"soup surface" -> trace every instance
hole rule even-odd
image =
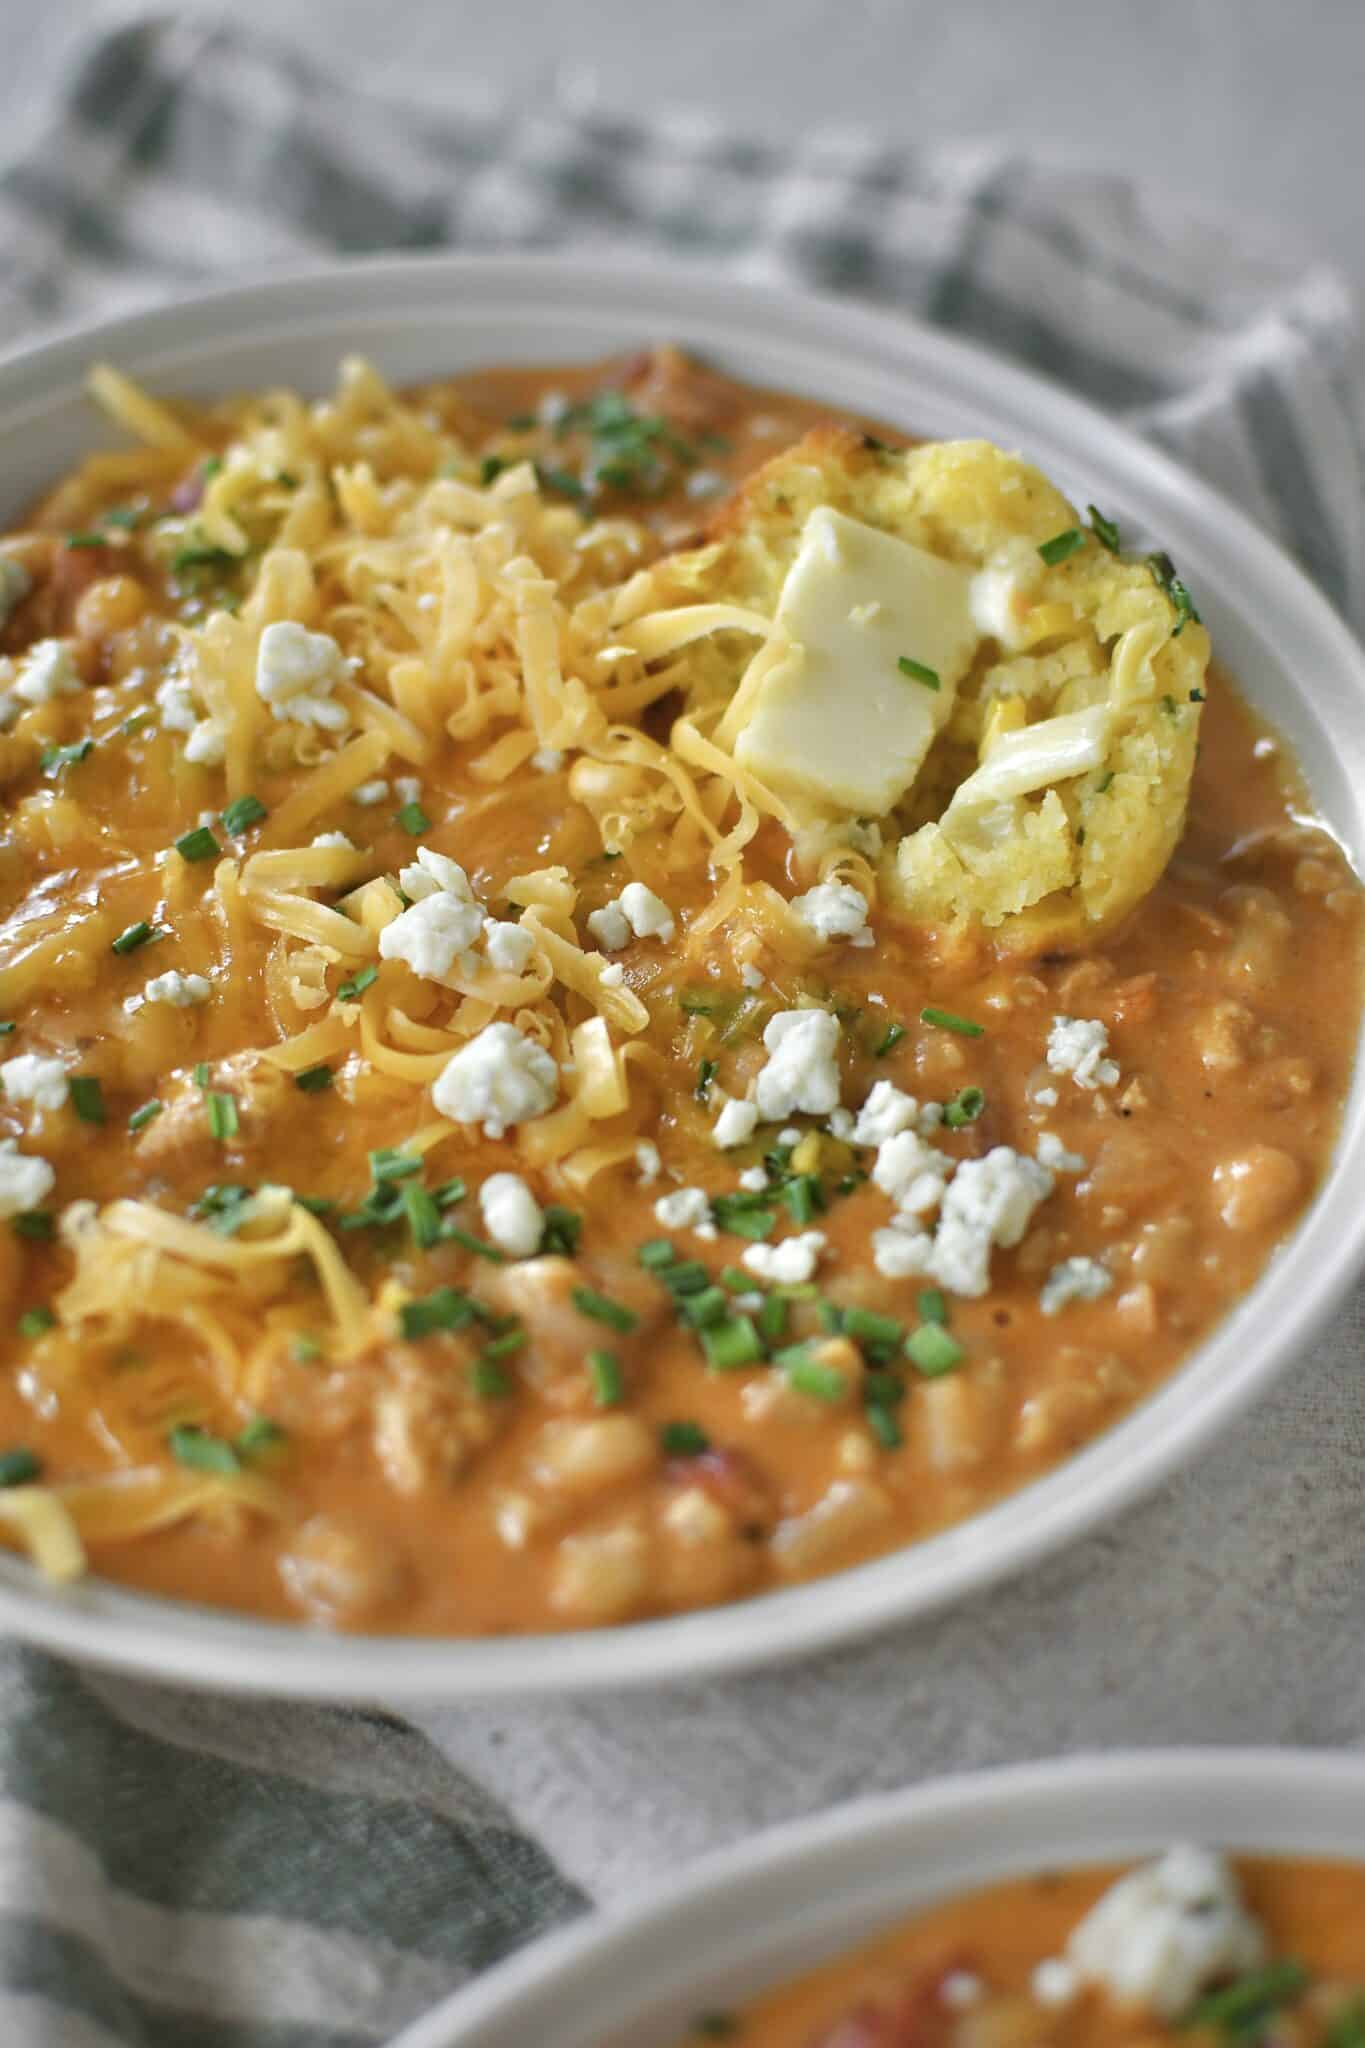
[[[1200,1851],[1179,1850],[1159,1864],[1127,1873],[1098,1869],[1044,1875],[949,1902],[738,2010],[700,2014],[686,2041],[732,2040],[742,2048],[1115,2048],[1151,2048],[1177,2041],[1201,2048],[1236,2042],[1251,2048],[1351,2048],[1365,2036],[1365,1873],[1359,1866],[1322,1862],[1238,1858],[1233,1867]]]
[[[1137,910],[1090,945],[1037,952],[978,925],[907,920],[879,892],[881,828],[862,818],[812,846],[736,785],[690,705],[689,647],[642,652],[638,628],[669,579],[659,562],[728,518],[731,485],[826,417],[823,407],[739,386],[668,351],[584,371],[491,371],[400,397],[356,364],[324,405],[274,393],[199,411],[163,405],[106,371],[95,388],[139,445],[94,456],[0,543],[0,1020],[0,1287],[4,1287],[0,1525],[53,1572],[95,1569],[157,1591],[335,1626],[475,1635],[621,1621],[756,1594],[922,1538],[1047,1470],[1150,1393],[1252,1282],[1312,1194],[1331,1150],[1359,1026],[1359,890],[1278,741],[1217,672],[1169,717],[1203,722],[1184,839]],[[927,1216],[948,1187],[978,1194],[966,1278]],[[1166,651],[1203,645],[1189,594],[1158,557]],[[1023,694],[1061,660],[1040,610]],[[1096,560],[1097,527],[1028,552]],[[961,693],[989,690],[1001,652],[987,636]],[[939,693],[936,670],[907,656],[905,689]]]

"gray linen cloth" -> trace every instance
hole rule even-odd
[[[221,1702],[78,1672],[12,1645],[0,1649],[0,2041],[77,2048],[343,2048],[381,2041],[447,1989],[552,1924],[760,1825],[944,1770],[1064,1750],[1176,1741],[1358,1742],[1365,1723],[1365,1585],[1357,1568],[1362,1439],[1359,1363],[1365,1302],[1359,1296],[1319,1346],[1217,1451],[1147,1505],[1018,1582],[933,1623],[776,1674],[591,1703],[445,1709],[414,1718]],[[734,135],[699,117],[645,125],[556,101],[500,106],[453,80],[403,104],[341,83],[303,59],[214,24],[148,20],[90,46],[29,145],[0,165],[0,342],[16,342],[55,320],[164,296],[236,269],[388,247],[671,249],[749,277],[796,280],[902,309],[1007,352],[1135,422],[1229,492],[1293,549],[1348,616],[1365,617],[1360,359],[1353,309],[1338,279],[1116,180],[1045,166],[981,143],[924,153],[882,136],[819,132],[787,146]]]

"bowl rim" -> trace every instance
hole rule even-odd
[[[1181,1747],[1075,1755],[954,1774],[886,1795],[870,1794],[779,1825],[696,1859],[681,1875],[649,1885],[627,1905],[610,1904],[531,1944],[456,1991],[398,2035],[391,2048],[508,2048],[533,2036],[516,2030],[552,2010],[575,2028],[570,2043],[636,2038],[616,2031],[649,2016],[640,2006],[685,1990],[693,2011],[703,2010],[727,1971],[765,1970],[782,1940],[798,1960],[779,1966],[770,1982],[782,1982],[824,1956],[846,1953],[919,1906],[1033,1872],[1146,1856],[1188,1839],[1246,1854],[1319,1855],[1365,1861],[1365,1756],[1348,1751]],[[916,1859],[944,1881],[918,1885],[909,1875]],[[897,1899],[909,1880],[918,1896]]]
[[[1026,1568],[1150,1493],[1238,1417],[1321,1329],[1365,1263],[1365,1207],[1350,1197],[1365,1170],[1365,1106],[1359,1062],[1329,1170],[1305,1216],[1250,1291],[1157,1391],[1068,1461],[962,1523],[843,1573],[709,1610],[595,1630],[472,1639],[333,1633],[128,1590],[95,1578],[52,1589],[19,1560],[0,1554],[0,1628],[80,1662],[223,1691],[334,1701],[445,1701],[590,1691],[705,1677],[786,1661],[937,1612]],[[902,391],[912,419],[917,395],[1038,441],[1165,536],[1197,590],[1208,588],[1289,677],[1328,675],[1361,718],[1354,744],[1365,762],[1365,653],[1320,590],[1247,516],[1158,449],[1064,390],[980,347],[896,313],[793,288],[739,281],[678,260],[642,264],[565,256],[435,254],[340,261],[226,286],[97,322],[81,322],[0,356],[0,439],[70,405],[92,356],[110,357],[142,375],[212,380],[213,359],[241,346],[329,337],[329,365],[383,321],[455,317],[461,305],[535,322],[538,335],[559,315],[587,326],[609,314],[624,334],[665,331],[704,347],[760,348],[776,362],[814,354],[830,365],[853,353]],[[1365,807],[1356,840],[1365,857]],[[378,297],[384,312],[356,312]],[[1296,679],[1290,697],[1311,703]]]

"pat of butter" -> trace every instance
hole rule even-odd
[[[774,623],[775,634],[792,646],[794,656],[772,667],[733,749],[738,761],[775,787],[800,791],[821,801],[868,817],[885,813],[912,784],[933,741],[951,714],[957,689],[981,637],[970,611],[971,572],[827,507],[818,507],[806,520],[798,553],[785,579]],[[937,674],[937,690],[902,673],[897,664],[903,656]]]

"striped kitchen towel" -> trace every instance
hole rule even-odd
[[[992,345],[1128,417],[1237,498],[1296,551],[1335,601],[1360,621],[1365,614],[1365,499],[1356,333],[1348,296],[1335,275],[1247,245],[1122,182],[1044,166],[986,144],[920,151],[881,136],[819,132],[785,144],[736,135],[701,117],[642,123],[554,100],[500,105],[453,81],[400,102],[326,75],[310,60],[203,20],[135,22],[89,46],[22,151],[0,166],[0,344],[26,340],[46,324],[168,295],[238,270],[378,249],[575,247],[683,255],[749,278],[796,281],[889,305]],[[0,2042],[81,2048],[339,2048],[381,2041],[449,1987],[587,1903],[533,1838],[565,1810],[565,1771],[589,1788],[604,1774],[589,1718],[536,1710],[534,1768],[503,1776],[497,1740],[509,1717],[484,1708],[431,1727],[486,1782],[515,1784],[526,1831],[415,1730],[382,1715],[222,1703],[74,1672],[27,1650],[0,1646]],[[587,1875],[657,1865],[672,1844],[705,1847],[682,1765],[709,1772],[724,1689],[711,1687],[702,1746],[670,1707],[671,1779],[652,1767],[643,1735],[636,1761],[690,1818],[690,1829],[602,1784],[592,1846],[558,1828],[557,1851]],[[883,1781],[888,1747],[868,1724],[868,1753],[838,1744],[842,1790]],[[827,1661],[803,1695],[826,1732],[839,1721],[840,1672]],[[737,1756],[761,1776],[764,1731],[736,1692]]]

